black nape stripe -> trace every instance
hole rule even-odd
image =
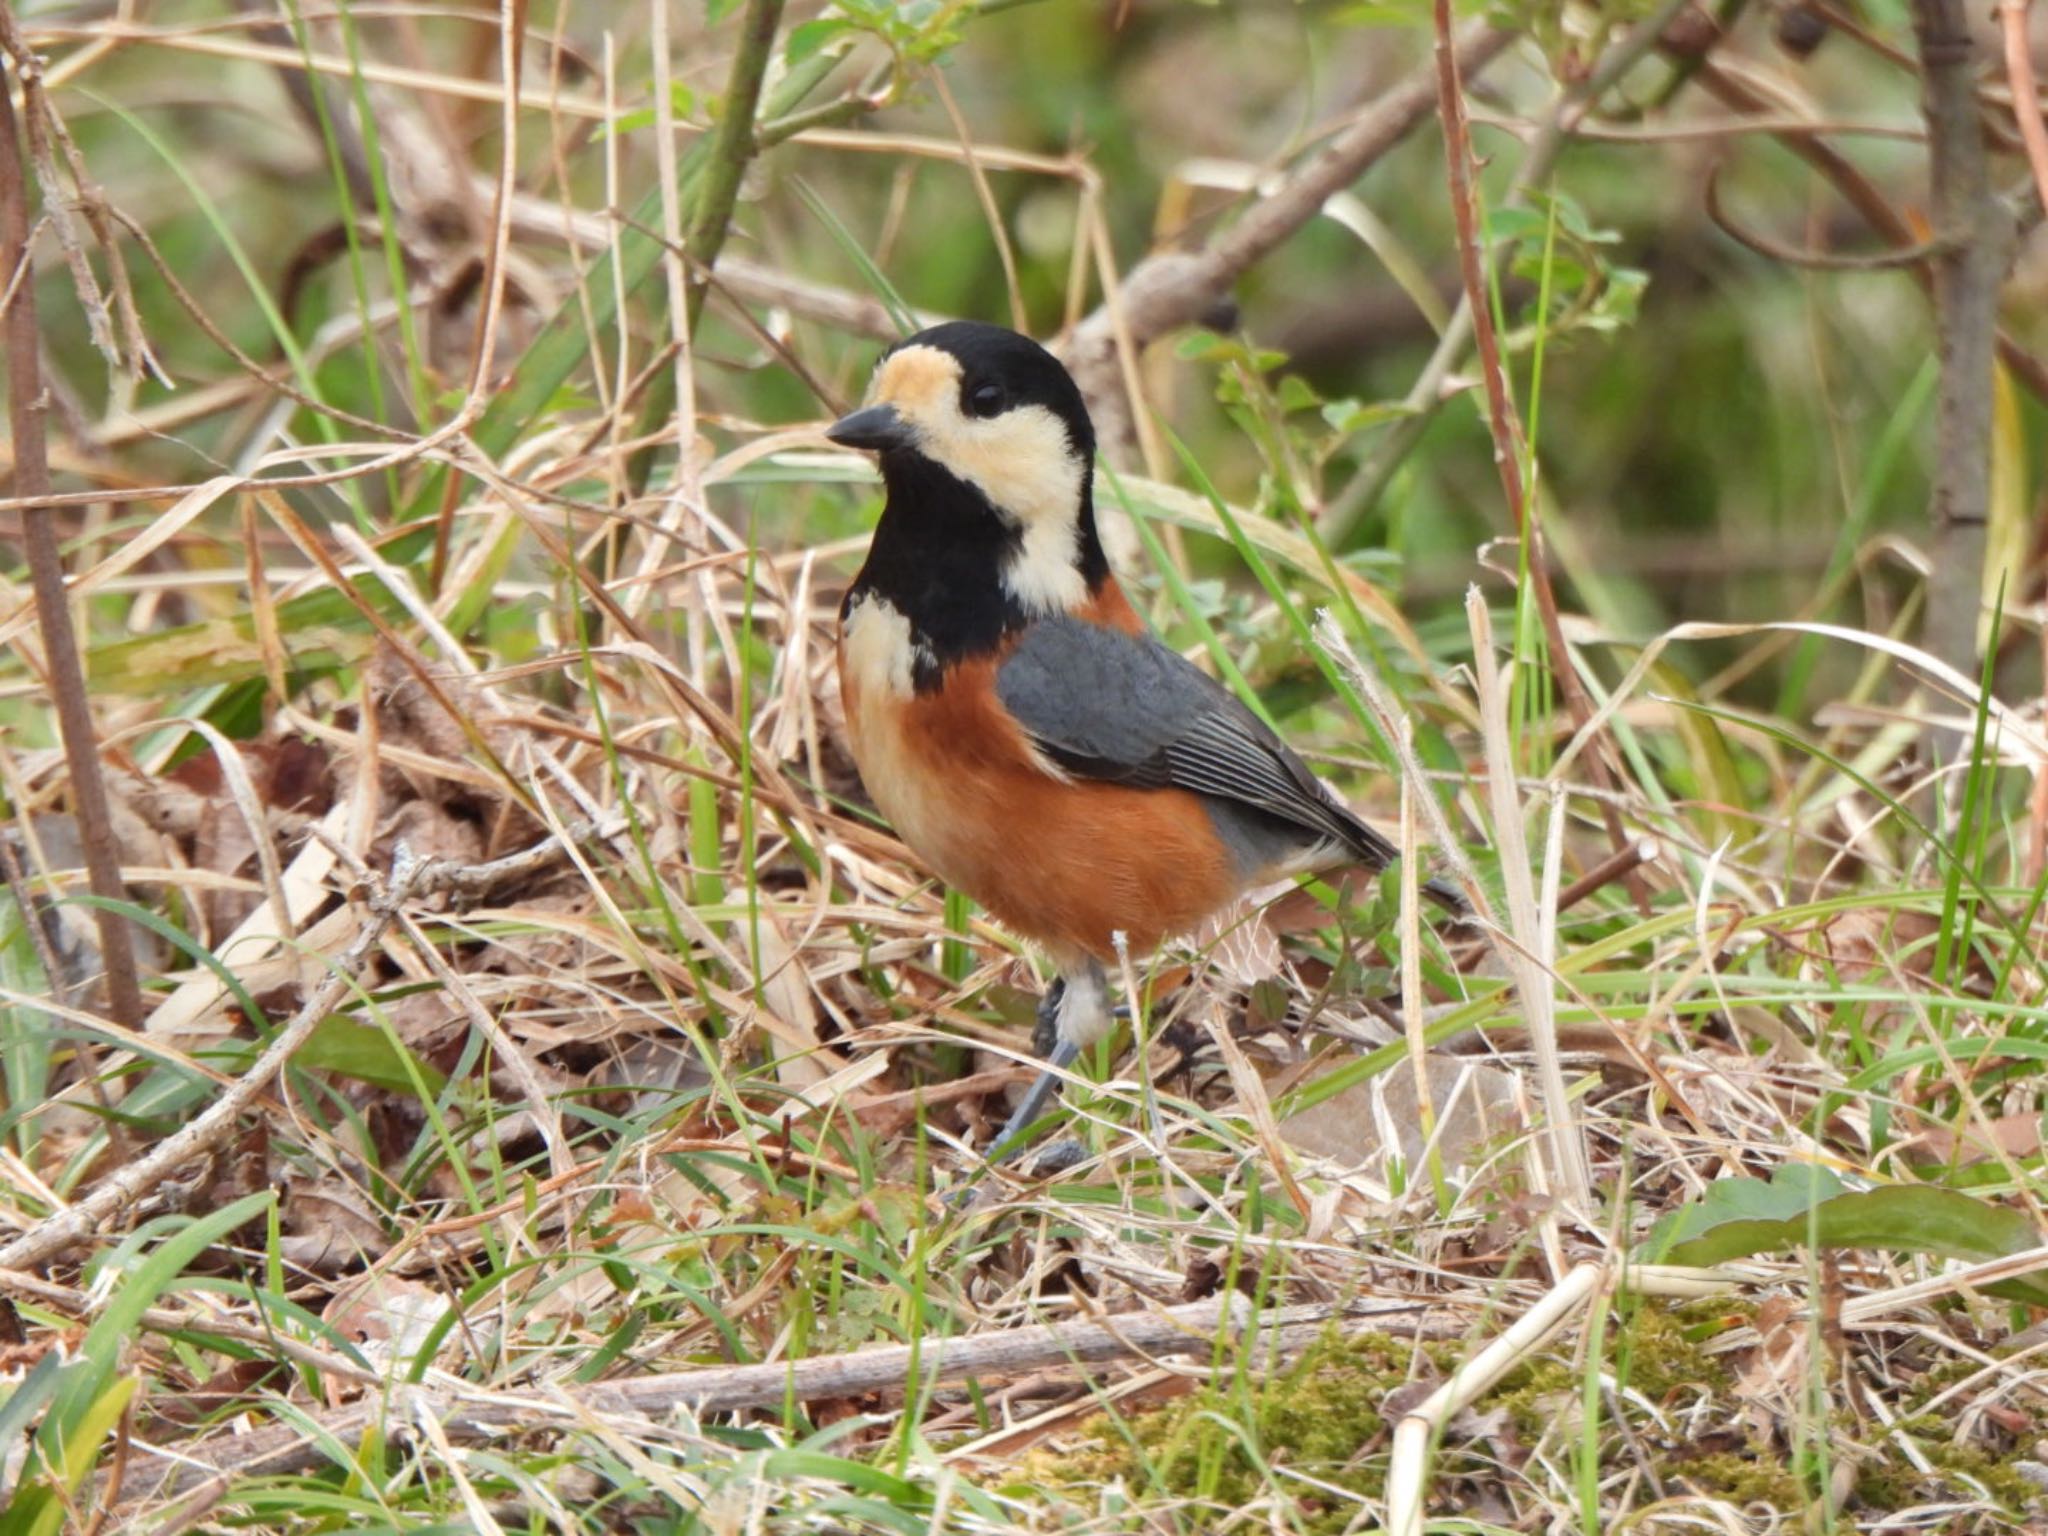
[[[1096,595],[1111,575],[1109,563],[1099,537],[1092,499],[1093,467],[1092,451],[1085,460],[1080,492],[1079,535],[1077,542],[1077,564],[1090,595]]]

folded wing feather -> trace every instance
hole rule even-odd
[[[1155,640],[1060,615],[1032,625],[998,669],[996,680],[999,698],[1046,756],[1068,773],[1142,788],[1176,787],[1248,808],[1299,830],[1304,847],[1327,840],[1370,869],[1384,868],[1397,854],[1388,841],[1348,810],[1264,722],[1223,686]]]

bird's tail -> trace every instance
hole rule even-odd
[[[1358,863],[1377,873],[1398,859],[1399,851],[1385,836],[1330,796],[1332,807],[1337,813],[1343,840]],[[1421,883],[1421,892],[1453,919],[1462,920],[1472,917],[1471,905],[1464,894],[1445,876],[1434,876]]]

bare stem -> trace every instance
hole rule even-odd
[[[97,741],[66,587],[54,508],[45,502],[23,510],[23,532],[51,692],[54,700],[91,892],[105,903],[124,898],[118,852],[98,756]],[[50,489],[44,422],[45,396],[40,369],[39,329],[30,263],[27,183],[5,64],[0,62],[0,288],[13,287],[5,318],[10,423],[17,490],[25,497],[47,497]],[[142,1002],[129,925],[122,916],[102,905],[94,912],[105,973],[108,1015],[124,1028],[140,1027]]]
[[[1329,502],[1319,523],[1323,538],[1334,546],[1344,544],[1359,521],[1374,507],[1447,398],[1445,385],[1473,339],[1471,304],[1462,301],[1404,402],[1406,413],[1387,428],[1372,455],[1340,493]],[[1525,207],[1530,191],[1548,178],[1562,152],[1575,138],[1580,121],[1621,78],[1655,48],[1666,29],[1692,4],[1692,0],[1664,0],[1657,10],[1612,45],[1584,81],[1559,99],[1516,172],[1503,206]],[[1472,73],[1460,58],[1460,78]]]
[[[684,243],[699,275],[713,269],[726,238],[745,172],[756,150],[756,118],[763,82],[782,14],[784,0],[749,0],[743,21],[740,42],[732,64],[718,126]],[[701,275],[690,282],[687,319],[693,332],[709,288]]]
[[[1451,0],[1435,0],[1438,107],[1445,133],[1450,192],[1457,233],[1464,302],[1480,362],[1497,470],[1524,555],[1524,567],[1539,614],[1554,675],[1575,726],[1583,732],[1594,710],[1566,644],[1537,512],[1529,500],[1521,466],[1528,460],[1527,442],[1508,384],[1490,305],[1471,174],[1472,154],[1459,65],[1451,27]],[[1604,795],[1599,803],[1611,843],[1617,853],[1630,845],[1617,808]],[[1597,750],[1587,758],[1599,788],[1611,790],[1614,781]],[[1564,118],[1553,119],[1561,144]],[[1640,902],[1642,888],[1633,885]]]
[[[1937,420],[1937,462],[1930,509],[1934,558],[1928,598],[1927,649],[1965,675],[1974,675],[1986,548],[1999,288],[2013,245],[2013,220],[1993,190],[1978,111],[1974,49],[1963,0],[1914,0],[1912,12],[1923,72],[1923,107],[1930,143],[1930,210],[1941,249],[1931,264],[1941,376]]]
[[[1377,98],[1371,108],[1291,171],[1271,193],[1256,200],[1228,230],[1200,252],[1161,251],[1136,265],[1121,284],[1117,313],[1107,303],[1080,323],[1066,348],[1066,361],[1081,388],[1112,458],[1131,441],[1133,420],[1124,393],[1124,375],[1117,352],[1119,321],[1133,346],[1141,348],[1168,333],[1203,319],[1225,301],[1236,279],[1316,216],[1329,198],[1352,184],[1429,116],[1436,100],[1432,70],[1425,65]],[[1454,49],[1462,74],[1476,74],[1506,49],[1519,34],[1475,22],[1460,33]]]

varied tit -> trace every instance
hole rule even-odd
[[[1392,844],[1353,814],[1243,702],[1149,633],[1113,576],[1097,531],[1092,496],[1095,437],[1080,391],[1061,363],[1031,339],[993,325],[960,321],[929,328],[894,346],[880,362],[865,405],[827,430],[833,443],[878,454],[887,500],[866,561],[840,609],[838,663],[851,749],[869,794],[906,844],[937,874],[1043,950],[1058,974],[1040,1009],[1039,1051],[1052,1061],[994,1143],[1000,1148],[1039,1116],[1064,1067],[1114,1026],[1107,972],[1120,933],[1136,957],[1229,907],[1249,890],[1290,875],[1356,864],[1377,872],[1396,856]],[[1430,881],[1434,899],[1462,910],[1457,892]]]

